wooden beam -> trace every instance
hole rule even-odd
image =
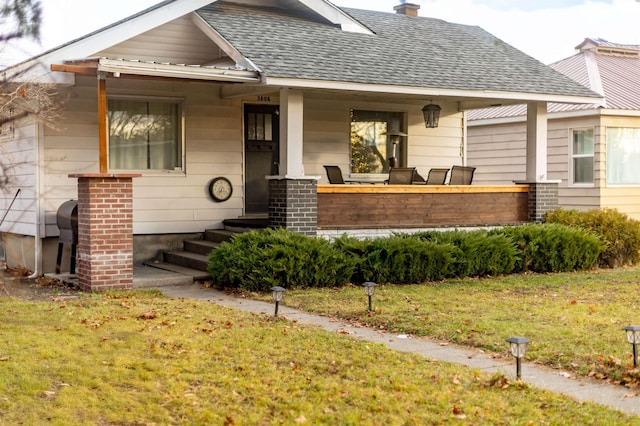
[[[97,86],[98,90],[98,126],[99,148],[99,167],[100,173],[106,173],[108,169],[107,144],[107,107],[106,84],[106,79],[103,75],[98,75],[98,82]]]
[[[91,76],[97,76],[97,66],[85,66],[62,64],[50,64],[51,71],[66,72],[73,73],[78,75]]]

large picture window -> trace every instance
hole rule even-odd
[[[607,157],[607,184],[632,185],[640,185],[640,152],[640,128],[619,128],[609,127],[606,131]]]
[[[183,169],[182,158],[183,135],[182,102],[174,100],[146,100],[114,98],[108,100],[109,160],[109,168],[115,170],[170,170]]]
[[[576,129],[572,130],[572,156],[573,184],[593,184],[594,180],[594,132],[591,127],[590,129]]]
[[[396,153],[387,133],[393,130],[401,130],[402,120],[402,113],[391,112],[351,110],[351,162],[350,169],[351,173],[386,173],[389,169],[389,157],[396,157],[399,161],[403,155],[403,146],[396,146]]]

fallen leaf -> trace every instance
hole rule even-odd
[[[294,420],[298,424],[300,424],[307,423],[307,419],[302,415]]]

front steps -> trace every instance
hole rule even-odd
[[[160,256],[161,260],[150,262],[146,262],[145,265],[189,276],[195,281],[203,281],[209,279],[210,276],[207,271],[208,255],[222,243],[231,239],[236,235],[252,230],[264,229],[268,224],[266,218],[240,218],[236,219],[228,219],[223,221],[225,229],[216,229],[206,230],[203,235],[202,239],[196,240],[184,240],[182,250],[167,251],[163,251]]]

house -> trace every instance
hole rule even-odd
[[[342,232],[351,226],[362,230],[497,223],[536,220],[553,201],[555,183],[546,180],[546,103],[593,103],[601,100],[599,95],[478,28],[418,16],[419,5],[404,3],[395,7],[396,14],[338,7],[324,0],[166,0],[153,7],[12,67],[12,71],[28,69],[27,78],[57,84],[64,115],[56,129],[45,128],[31,118],[21,120],[0,139],[4,150],[24,160],[0,202],[8,214],[2,226],[7,262],[34,270],[34,275],[52,270],[60,232],[56,215],[65,202],[77,198],[78,242],[78,272],[81,287],[89,290],[130,286],[131,264],[154,258],[163,249],[174,247],[190,236],[200,236],[205,229],[222,228],[229,218],[260,219],[307,234]],[[361,181],[381,181],[387,176],[391,156],[397,166],[413,166],[423,175],[432,168],[466,163],[465,109],[524,103],[529,104],[527,183],[459,189],[453,186],[327,185],[323,165],[338,165],[347,176]],[[425,126],[424,114],[436,111],[439,121]],[[17,188],[22,190],[13,207],[8,209]]]
[[[600,94],[604,100],[597,104],[578,104],[548,103],[547,156],[549,179],[558,181],[558,203],[562,208],[584,210],[604,207],[614,208],[634,219],[640,219],[640,106],[640,45],[622,45],[599,39],[587,38],[575,48],[579,51],[574,55],[549,66]],[[491,108],[468,112],[468,163],[477,167],[476,181],[480,184],[501,184],[524,178],[526,161],[526,107],[521,105],[507,107]]]

